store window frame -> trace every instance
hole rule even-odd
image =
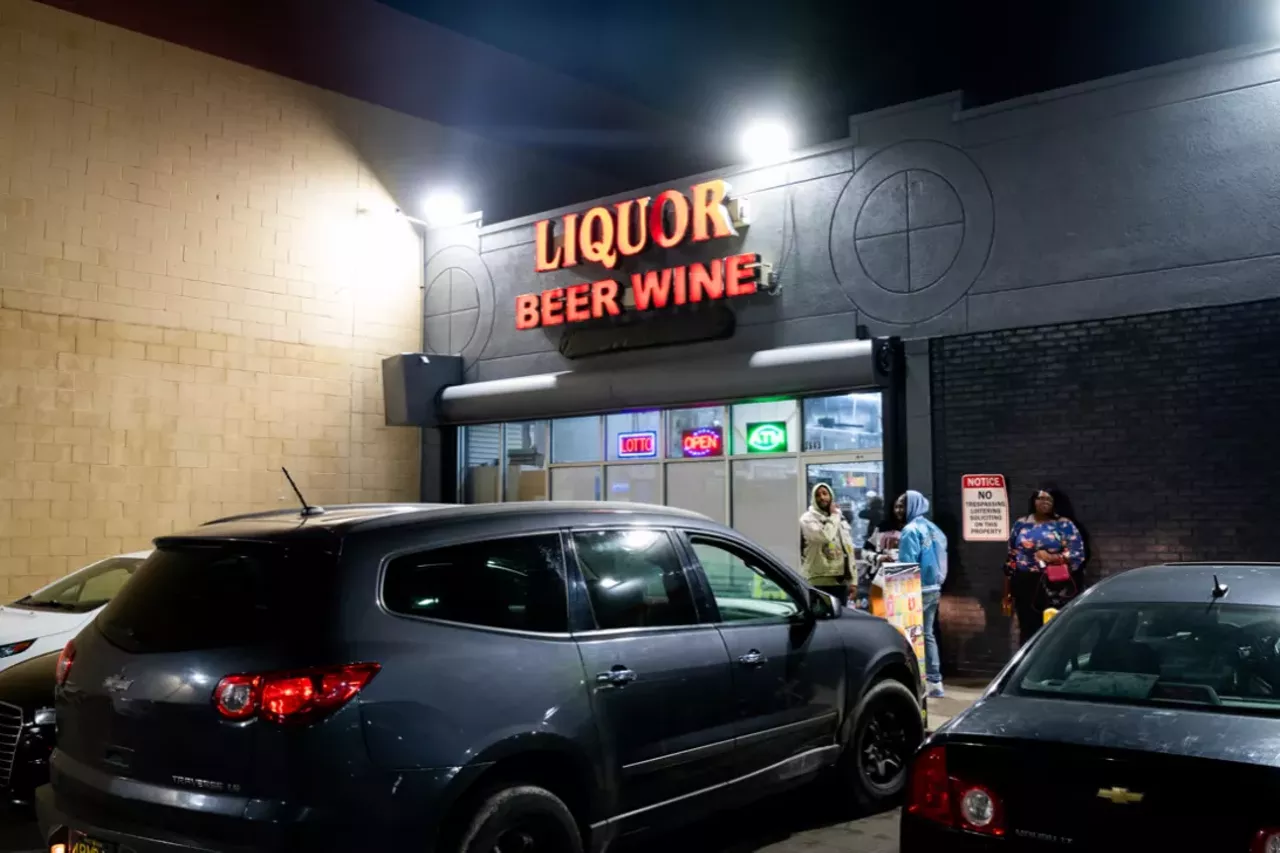
[[[551,486],[552,470],[560,468],[594,468],[599,470],[602,484],[608,480],[607,469],[612,466],[659,465],[658,492],[660,505],[668,505],[666,466],[685,464],[721,464],[726,474],[725,518],[733,521],[733,461],[793,458],[798,461],[797,494],[798,507],[807,505],[809,498],[805,473],[809,464],[825,462],[880,462],[882,467],[882,479],[889,484],[891,457],[903,450],[896,446],[897,439],[890,423],[890,387],[872,385],[829,390],[799,395],[770,397],[774,400],[795,400],[797,407],[798,450],[792,451],[733,454],[734,420],[733,407],[738,404],[756,402],[755,398],[706,402],[701,404],[677,404],[645,410],[659,412],[658,456],[653,458],[606,461],[608,434],[605,417],[622,411],[599,412],[564,417],[597,417],[600,421],[600,461],[554,463],[554,417],[532,418],[547,422],[548,451],[544,472],[547,500],[557,500]],[[881,448],[874,450],[804,450],[804,402],[808,399],[871,393],[881,394],[881,433],[884,437]],[[725,411],[725,452],[718,457],[704,458],[673,457],[669,455],[670,414],[672,410],[704,407],[722,406]],[[505,452],[500,462],[499,480],[501,487],[497,503],[510,502],[506,493],[507,464]],[[457,430],[457,458],[466,460],[466,426]],[[465,469],[461,461],[457,466],[457,495],[463,495]],[[500,440],[505,448],[507,423],[503,423]]]

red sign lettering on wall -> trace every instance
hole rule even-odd
[[[665,250],[687,242],[697,243],[736,236],[735,203],[727,201],[731,188],[723,179],[694,184],[688,196],[676,190],[666,190],[653,199],[647,197],[562,216],[558,223],[546,219],[535,225],[535,271],[550,272],[589,262],[613,271],[621,258],[635,256],[654,246]],[[636,310],[644,311],[755,294],[760,281],[761,260],[756,253],[740,253],[711,261],[631,274],[629,282]],[[605,279],[516,296],[516,329],[523,330],[587,321],[622,314],[621,284],[616,279]]]

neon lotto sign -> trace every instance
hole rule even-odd
[[[620,433],[617,437],[617,455],[619,459],[653,458],[657,456],[658,444],[657,431],[640,431],[634,432]]]
[[[670,188],[654,197],[644,197],[561,217],[559,221],[541,220],[535,227],[535,271],[541,273],[568,269],[588,262],[613,271],[623,259],[637,256],[652,248],[671,249],[686,243],[701,244],[738,235],[729,197],[730,187],[723,179],[694,184],[688,195]],[[742,252],[713,260],[630,274],[629,283],[636,312],[745,296],[758,292],[760,255]],[[624,314],[623,284],[615,277],[515,296],[516,330],[525,330],[583,322]]]

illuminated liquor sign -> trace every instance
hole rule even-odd
[[[723,431],[721,427],[701,427],[682,431],[681,455],[690,458],[703,458],[723,455]]]
[[[785,421],[773,421],[767,422],[747,423],[745,438],[748,453],[770,453],[785,452],[788,447],[788,429]]]
[[[617,455],[619,459],[650,458],[656,457],[658,448],[656,431],[621,432],[617,437]]]
[[[670,249],[688,242],[697,244],[736,236],[743,219],[739,204],[729,200],[730,187],[724,180],[713,180],[694,185],[688,195],[671,188],[657,195],[565,215],[559,221],[541,220],[535,226],[535,270],[540,273],[568,269],[588,262],[613,271],[622,259],[636,256],[652,248]],[[760,283],[760,259],[756,253],[739,253],[712,260],[630,274],[628,283],[635,309],[625,308],[622,283],[615,277],[515,296],[516,329],[522,330],[571,324],[623,314],[624,310],[642,311],[746,296],[756,292]]]

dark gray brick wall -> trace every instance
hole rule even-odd
[[[1030,489],[1048,480],[1066,492],[1089,543],[1088,578],[1092,581],[1135,566],[1174,560],[1280,560],[1275,531],[1280,522],[1280,299],[1237,305],[935,339],[931,351],[935,516],[953,542],[952,567],[940,615],[945,670],[955,674],[990,674],[1005,662],[1013,650],[1010,621],[999,612],[1004,547],[959,541],[960,478],[965,473],[1002,473],[1008,478],[1013,512],[1023,514]]]

